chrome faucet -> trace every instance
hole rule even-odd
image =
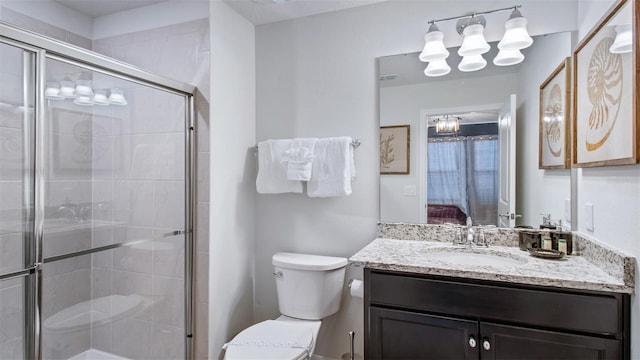
[[[58,216],[58,218],[61,218],[71,220],[77,220],[78,216],[77,211],[77,206],[73,204],[67,202],[57,207],[56,212]]]
[[[547,213],[542,213],[538,215],[542,215],[542,225],[544,226],[548,226],[552,225],[551,222],[551,214]]]

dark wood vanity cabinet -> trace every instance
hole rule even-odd
[[[625,294],[578,291],[508,284],[495,282],[421,275],[365,269],[365,359],[581,359],[630,359],[629,318],[629,296]]]

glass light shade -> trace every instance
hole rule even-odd
[[[446,118],[441,118],[436,120],[435,129],[436,134],[451,134],[459,132],[459,118]]]
[[[530,37],[526,28],[527,20],[523,16],[519,16],[508,19],[505,25],[506,30],[504,36],[498,44],[498,48],[501,50],[517,50],[529,47],[533,43],[533,39]]]
[[[499,66],[507,66],[514,65],[520,63],[524,60],[524,55],[518,50],[509,50],[501,49],[493,60],[493,64]]]
[[[111,91],[110,95],[108,99],[110,103],[110,104],[117,105],[127,105],[127,102],[125,98],[122,90],[117,88],[112,88]]]
[[[106,95],[106,91],[104,90],[96,90],[94,94],[92,99],[95,105],[99,105],[104,106],[109,105],[109,101]]]
[[[483,34],[484,28],[482,24],[474,24],[466,27],[463,31],[464,38],[462,46],[459,48],[458,53],[459,55],[464,57],[472,55],[480,55],[485,53],[490,50],[490,46],[485,39]]]
[[[59,83],[55,82],[47,82],[47,84],[45,90],[45,98],[52,100],[60,100],[65,98],[60,94],[60,87]]]
[[[78,96],[87,96],[89,97],[93,96],[93,91],[91,87],[91,82],[88,80],[78,80],[76,83],[75,91],[75,95]]]
[[[86,106],[90,106],[94,105],[94,103],[91,96],[82,95],[78,95],[74,100],[74,104]]]
[[[627,24],[628,25],[620,25],[615,27],[616,35],[615,39],[609,50],[611,53],[618,54],[631,52],[633,49],[633,33],[631,25]]]
[[[75,87],[73,82],[71,81],[64,80],[60,82],[60,95],[65,98],[74,98],[75,96]]]
[[[475,55],[471,56],[464,56],[458,67],[459,71],[468,72],[477,71],[483,69],[487,64],[486,60],[480,55]]]
[[[434,61],[430,62],[424,71],[424,74],[429,77],[435,77],[447,75],[451,70],[450,66],[447,64],[446,60],[442,60]]]
[[[445,46],[443,42],[444,35],[441,31],[437,30],[428,32],[425,36],[425,45],[423,50],[419,56],[420,61],[425,62],[432,62],[445,59],[448,57],[449,53]]]

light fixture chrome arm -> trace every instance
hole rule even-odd
[[[434,24],[438,22],[440,22],[465,18],[472,18],[478,16],[502,11],[515,10],[516,10],[522,7],[522,5],[514,5],[514,6],[502,8],[491,10],[479,12],[475,12],[471,14],[464,15],[446,18],[435,19],[433,20],[428,21],[428,24]]]

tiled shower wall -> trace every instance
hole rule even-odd
[[[140,32],[95,40],[93,44],[93,50],[100,53],[142,68],[148,71],[197,86],[195,98],[196,108],[197,150],[197,185],[196,244],[195,258],[196,262],[196,315],[195,350],[197,359],[207,359],[208,343],[208,287],[209,231],[208,223],[209,213],[209,59],[209,19],[202,19]]]

